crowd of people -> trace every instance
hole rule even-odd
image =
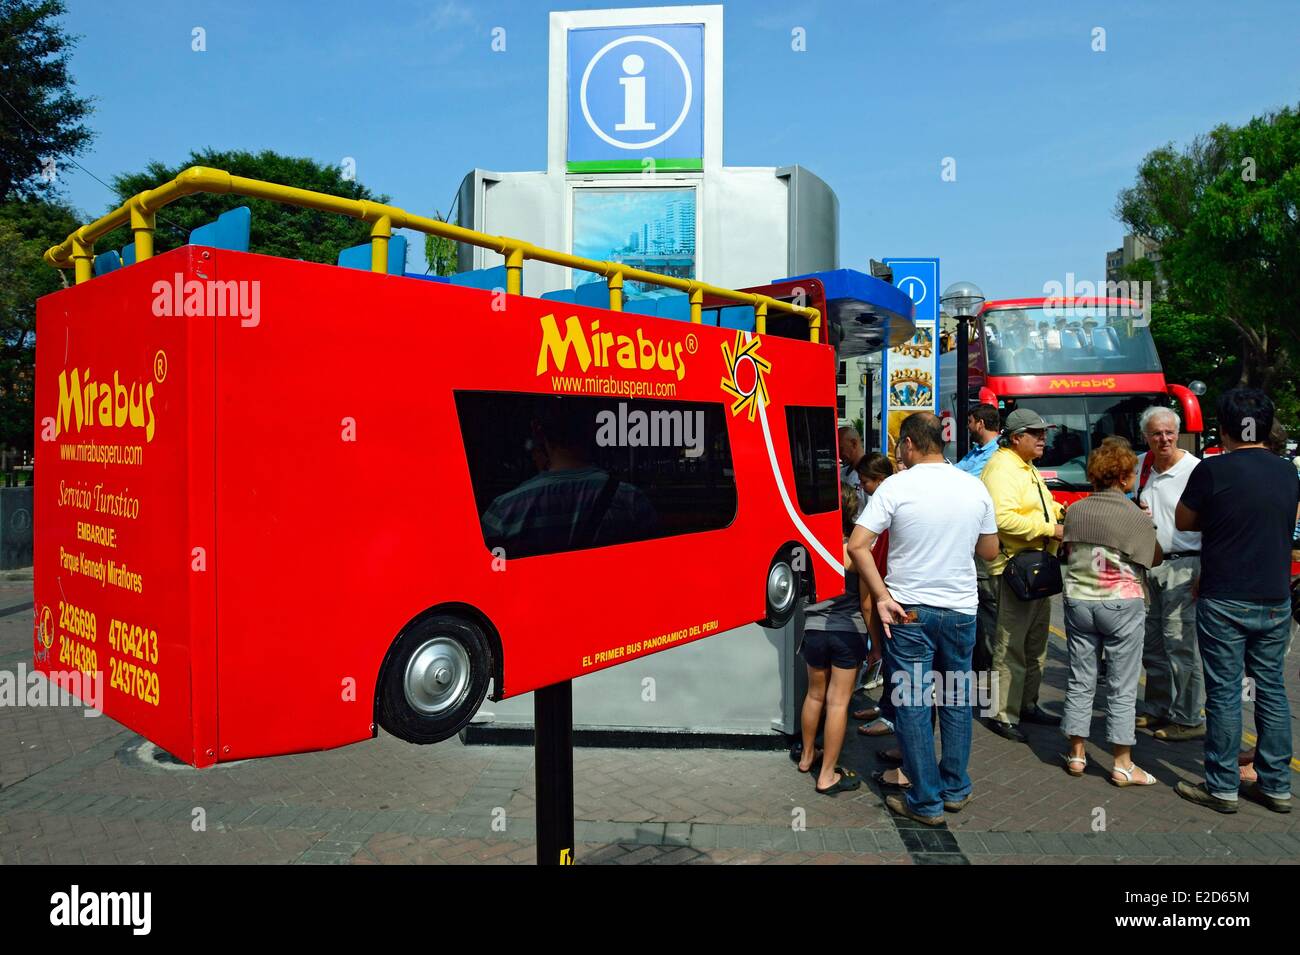
[[[1132,759],[1139,728],[1163,743],[1204,741],[1204,782],[1177,782],[1179,797],[1221,813],[1235,812],[1241,795],[1279,813],[1291,811],[1292,720],[1283,677],[1293,618],[1290,573],[1293,541],[1300,526],[1300,475],[1275,449],[1286,442],[1267,394],[1239,387],[1223,393],[1216,408],[1223,452],[1201,460],[1179,445],[1179,415],[1166,406],[1149,407],[1140,417],[1141,455],[1122,435],[1105,438],[1087,457],[1091,493],[1066,507],[1055,500],[1034,463],[1044,452],[1049,423],[1023,406],[1002,418],[993,405],[975,405],[968,416],[971,451],[954,465],[946,460],[943,421],[931,412],[914,412],[901,423],[892,458],[866,451],[855,429],[841,429],[845,591],[808,608],[802,643],[809,683],[793,758],[823,795],[858,790],[863,781],[840,761],[851,717],[863,736],[896,737],[897,745],[876,754],[886,768],[871,773],[891,812],[934,827],[973,798],[968,761],[978,711],[991,731],[1010,741],[1028,743],[1022,723],[1059,726],[1066,743],[1060,759],[1069,776],[1084,777],[1099,682],[1105,741],[1112,752],[1107,779],[1118,787],[1158,785],[1158,779]],[[1048,653],[1052,597],[1062,595],[1068,663],[1064,708],[1058,717],[1039,704]],[[1242,753],[1243,700],[1252,700],[1257,746]],[[854,689],[882,684],[879,703],[850,712]]]

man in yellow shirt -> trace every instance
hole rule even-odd
[[[1046,663],[1050,615],[1050,597],[1026,601],[1019,599],[1002,576],[1010,557],[1027,549],[1045,549],[1055,554],[1063,535],[1063,509],[1052,497],[1033,462],[1045,453],[1047,423],[1031,409],[1018,408],[1006,417],[1006,443],[991,456],[981,476],[993,502],[999,537],[999,552],[988,568],[998,587],[998,615],[992,665],[998,681],[998,712],[989,725],[997,734],[1017,742],[1028,742],[1017,725],[1021,720],[1054,726],[1061,721],[1038,707],[1038,695]]]

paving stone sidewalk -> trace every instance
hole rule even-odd
[[[576,858],[583,864],[772,863],[781,864],[1294,863],[1300,860],[1300,813],[1277,815],[1246,801],[1236,816],[1220,816],[1179,801],[1171,788],[1178,779],[1199,778],[1200,743],[1164,744],[1142,736],[1134,757],[1161,780],[1157,787],[1121,790],[1106,784],[1106,753],[1092,745],[1088,774],[1080,780],[1066,776],[1058,759],[1064,744],[1056,728],[1030,727],[1030,746],[1006,742],[977,725],[971,762],[976,799],[940,831],[898,823],[871,787],[832,799],[816,795],[810,778],[797,773],[785,753],[714,750],[578,749],[575,754]],[[155,748],[107,717],[86,718],[77,707],[4,707],[0,709],[0,863],[430,863],[515,864],[535,861],[533,753],[529,747],[465,746],[457,740],[415,748],[388,736],[337,750],[220,766],[200,772],[159,757]],[[30,665],[31,582],[0,579],[0,671]],[[874,753],[892,743],[853,735],[842,760],[865,778],[877,766]],[[1044,704],[1059,711],[1065,678],[1063,642],[1054,636]],[[1296,717],[1298,687],[1289,685]],[[1296,681],[1294,652],[1286,671]]]

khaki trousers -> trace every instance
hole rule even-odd
[[[1151,570],[1148,575],[1149,606],[1146,618],[1143,664],[1147,672],[1144,699],[1148,715],[1165,718],[1178,725],[1197,726],[1206,722],[1201,714],[1205,701],[1204,675],[1198,647],[1196,629],[1196,601],[1192,594],[1192,584],[1200,571],[1200,557],[1190,556],[1165,562]]]
[[[998,610],[992,664],[998,683],[998,722],[1019,724],[1021,712],[1036,705],[1046,663],[1051,610],[1050,598],[1026,601],[1019,600],[1002,575],[994,577],[998,586]]]
[[[990,575],[988,562],[977,556],[975,559],[979,602],[978,606],[976,632],[977,636],[972,668],[977,671],[991,670],[992,650],[995,642],[998,607],[998,594],[1001,577]]]

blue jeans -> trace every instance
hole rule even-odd
[[[1221,798],[1236,799],[1239,786],[1238,755],[1242,734],[1243,675],[1249,675],[1254,681],[1254,712],[1258,740],[1254,765],[1262,792],[1279,798],[1290,794],[1292,746],[1290,710],[1284,683],[1284,660],[1289,639],[1291,619],[1289,600],[1271,605],[1252,602],[1201,597],[1197,603],[1196,622],[1198,642],[1204,668],[1206,699],[1205,777],[1208,791]]]
[[[942,815],[944,801],[960,801],[972,791],[967,768],[971,744],[975,681],[971,666],[976,634],[976,615],[922,605],[910,605],[904,609],[917,612],[918,622],[891,625],[892,637],[888,642],[893,671],[889,693],[893,694],[896,712],[895,727],[902,751],[904,771],[912,786],[905,794],[909,808],[920,816]],[[934,733],[929,710],[931,701],[937,702],[942,754],[937,764],[934,755]]]

